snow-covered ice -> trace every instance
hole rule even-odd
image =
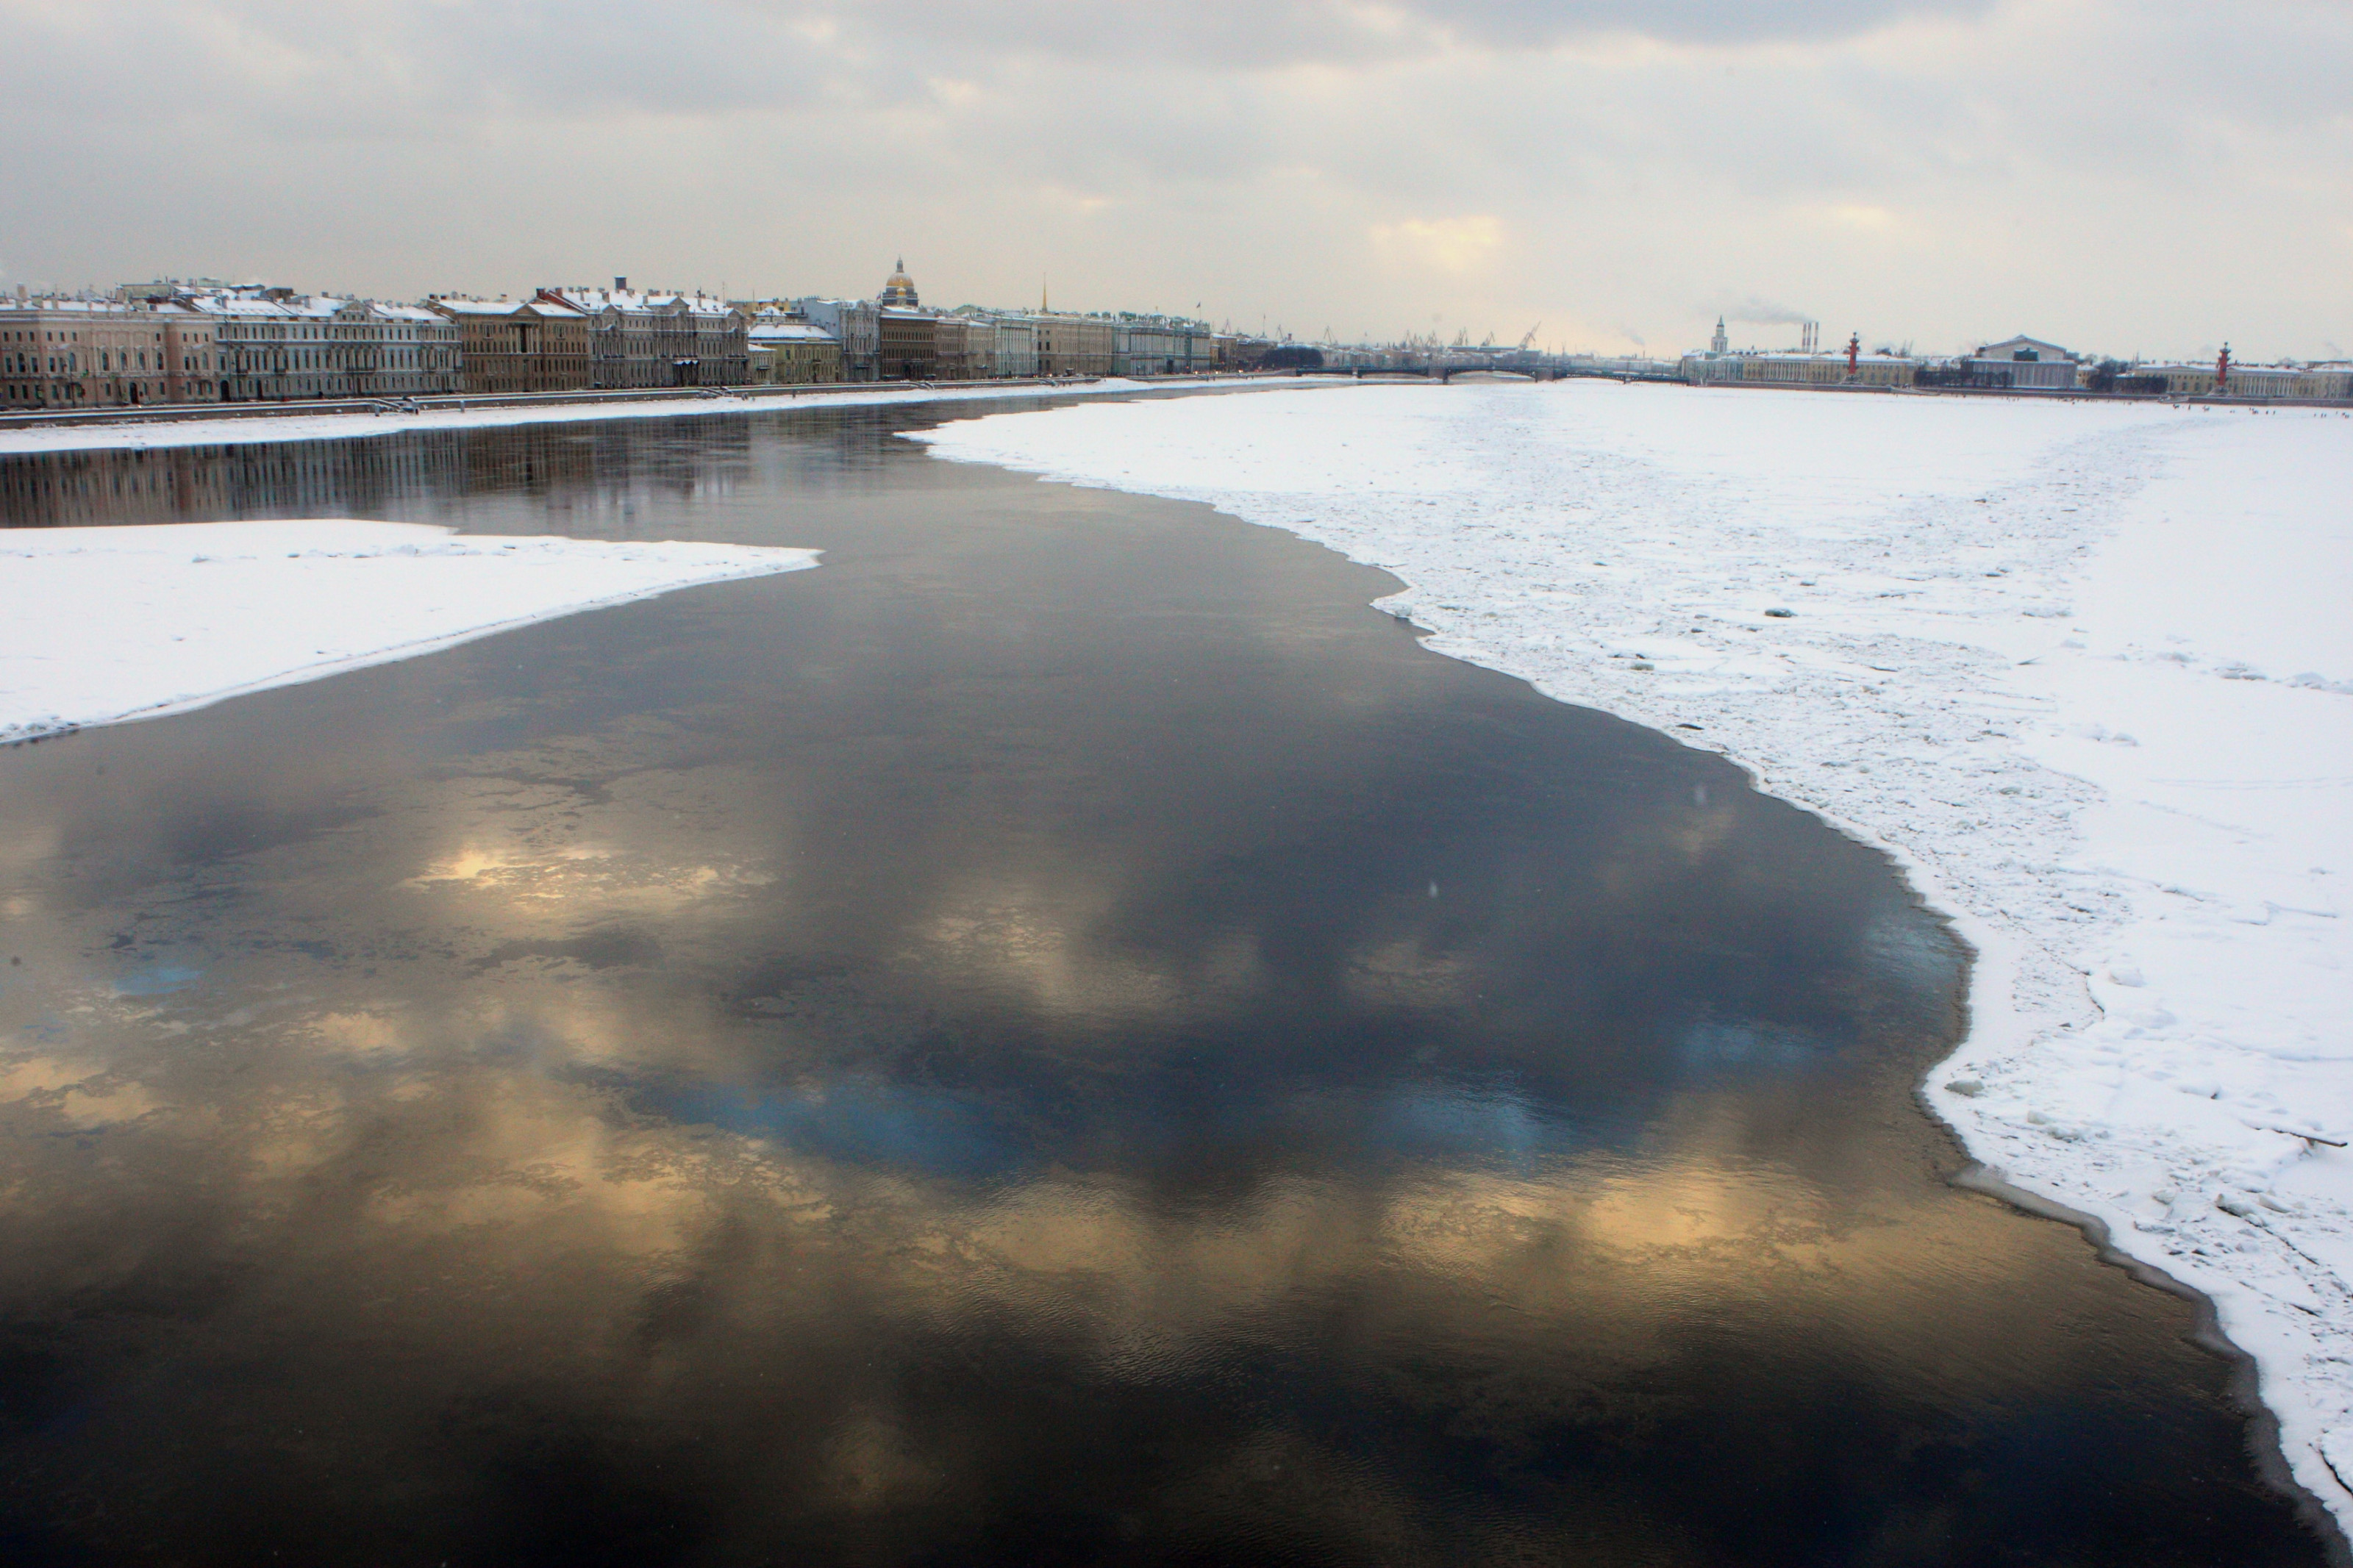
[[[693,542],[619,543],[545,537],[463,536],[437,525],[341,520],[0,531],[0,743],[88,726],[197,708],[227,697],[427,652],[534,621],[720,580],[803,569],[818,563],[815,551]]]
[[[2353,420],[2337,412],[1687,389],[1580,381],[1535,386],[1361,387],[1003,414],[918,435],[944,458],[992,462],[1080,483],[1191,499],[1327,543],[1409,584],[1382,606],[1432,630],[1437,649],[1525,677],[1552,696],[1626,715],[1738,760],[1768,789],[1890,850],[1977,949],[1969,1037],[1924,1089],[1978,1160],[2014,1184],[2104,1223],[2117,1247],[2211,1296],[2230,1337],[2253,1355],[2295,1475],[2346,1522],[2353,1514]]]
[[[987,388],[938,388],[880,385],[855,391],[816,389],[802,393],[563,404],[487,404],[467,409],[434,405],[417,414],[302,413],[290,410],[283,415],[67,426],[31,426],[0,430],[0,457],[43,452],[111,449],[134,450],[392,436],[419,431],[500,427],[536,424],[684,417],[764,411],[1000,399],[1111,395],[1150,390],[1150,384],[1120,377],[1087,382]],[[1187,388],[1264,386],[1272,383],[1261,381],[1194,383]]]

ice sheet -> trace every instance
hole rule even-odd
[[[688,542],[620,543],[556,538],[464,536],[435,525],[337,520],[0,531],[0,744],[90,725],[183,711],[230,696],[429,651],[521,625],[703,583],[807,568],[818,563],[815,551]]]

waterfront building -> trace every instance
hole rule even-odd
[[[1975,384],[2016,390],[2072,391],[2078,386],[2082,373],[2076,355],[2058,345],[2021,335],[2000,342],[1981,346],[1963,363]]]
[[[1039,313],[1034,320],[1038,335],[1039,372],[1045,375],[1075,375],[1097,377],[1112,375],[1115,353],[1115,330],[1113,321],[1105,317]]]
[[[972,314],[949,312],[934,316],[934,373],[937,379],[960,381],[987,378],[993,374],[993,332],[986,322],[976,321]]]
[[[1027,315],[999,315],[991,320],[993,374],[1000,377],[1035,377],[1039,373],[1037,323]]]
[[[357,381],[369,395],[403,396],[453,393],[462,385],[462,349],[459,327],[424,306],[370,300],[362,302],[364,312],[350,321]]]
[[[872,301],[860,300],[831,300],[804,296],[792,301],[793,309],[808,321],[830,332],[840,348],[843,379],[861,382],[877,380],[881,373],[881,356],[879,307]]]
[[[1214,357],[1208,329],[1203,324],[1171,317],[1122,314],[1114,322],[1113,367],[1114,374],[1166,375],[1189,373],[1203,367],[1201,361]]]
[[[2308,364],[2230,364],[2226,379],[2218,389],[2216,362],[2138,364],[2127,374],[2137,376],[2162,376],[2168,395],[2193,396],[2225,395],[2233,397],[2341,399],[2353,398],[2353,365],[2339,362]]]
[[[173,306],[208,321],[219,350],[221,398],[230,401],[405,396],[451,393],[459,389],[459,331],[447,319],[424,307],[327,296],[301,296],[283,288],[184,290]]]
[[[919,310],[882,307],[877,312],[879,336],[878,372],[883,380],[931,381],[937,375],[937,317]]]
[[[1793,352],[1778,353],[1739,352],[1724,354],[1687,354],[1673,367],[1682,379],[1696,384],[1852,385],[1870,387],[1899,387],[1914,385],[1920,362],[1906,356],[1880,353],[1860,353],[1852,368],[1845,353]],[[1668,362],[1644,362],[1663,373]]]
[[[750,378],[746,318],[722,300],[700,294],[630,290],[626,278],[617,278],[613,288],[546,288],[535,296],[542,302],[570,307],[588,318],[590,328],[590,385],[599,388],[657,388],[743,384]]]
[[[1687,353],[1678,362],[1677,373],[1682,380],[1694,384],[1717,384],[1736,383],[1744,379],[1741,360],[1746,356],[1713,348],[1705,353]],[[1615,362],[1607,356],[1576,354],[1567,356],[1564,366],[1571,374],[1619,374],[1610,367]]]
[[[1744,380],[1749,383],[1827,385],[1851,384],[1880,387],[1908,386],[1914,384],[1918,362],[1906,357],[1877,353],[1859,354],[1852,370],[1845,353],[1765,353],[1741,356]]]
[[[779,314],[763,314],[753,318],[746,328],[752,384],[800,384],[839,382],[844,379],[840,345],[831,333],[812,322]]]
[[[31,299],[0,299],[0,412],[156,404],[195,404],[219,400],[218,347],[211,321],[176,307],[105,300]]]
[[[540,299],[488,300],[456,297],[435,297],[427,301],[428,310],[452,326],[459,338],[459,390],[470,395],[567,392],[588,389],[592,384],[591,321],[586,313],[571,306]]]

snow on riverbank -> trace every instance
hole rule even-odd
[[[484,428],[527,425],[871,406],[886,405],[1121,395],[1153,390],[1155,384],[1112,378],[1090,382],[1001,387],[931,388],[909,386],[794,394],[567,404],[489,404],[466,409],[435,406],[416,414],[300,413],[215,419],[0,428],[0,455],[105,449],[149,449],[391,436],[417,431]],[[1239,380],[1176,384],[1180,391],[1230,390],[1295,384],[1291,381]]]
[[[1000,415],[919,435],[937,453],[1091,484],[1190,499],[1326,543],[1409,584],[1382,606],[1433,630],[1432,647],[1525,677],[1552,696],[1639,719],[1742,762],[1766,788],[1892,849],[1978,949],[1971,1036],[1926,1090],[1978,1159],[2015,1184],[2105,1222],[2118,1247],[2211,1296],[2230,1337],[2253,1353],[2295,1475],[2345,1521],[2353,1510],[2353,423],[2337,413],[1684,389],[1587,382],[1535,386],[1363,387]]]
[[[459,536],[435,525],[335,520],[0,531],[0,739],[1,743],[74,728],[185,710],[227,697],[434,650],[517,626],[708,582],[803,569],[818,563],[815,551],[699,543],[617,543],[565,539]]]

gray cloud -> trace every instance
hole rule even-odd
[[[1512,338],[1535,321],[1573,346],[1698,342],[1720,310],[1756,323],[1820,316],[1868,335],[1954,342],[2020,328],[2127,353],[2230,337],[2250,352],[2310,352],[2353,336],[2353,310],[2337,281],[2353,259],[2353,127],[2332,84],[2353,75],[2353,12],[2311,0],[2257,0],[2224,15],[2190,0],[2082,0],[2066,7],[1972,0],[1831,0],[1802,6],[1616,0],[1461,0],[1145,6],[934,0],[0,0],[0,40],[25,69],[0,98],[0,133],[14,154],[0,208],[14,277],[63,285],[195,270],[407,295],[610,275],[757,291],[871,290],[902,248],[930,295],[954,301],[1035,300],[1041,272],[1068,304],[1191,307],[1222,317],[1383,335],[1445,320]],[[2216,268],[2165,237],[2192,220],[2220,232],[2263,236],[2259,265]]]
[[[1155,61],[1246,68],[1374,61],[1422,54],[1451,45],[1504,50],[1540,49],[1596,36],[1621,34],[1702,44],[1839,37],[1922,15],[1967,17],[1989,11],[1994,0],[1809,0],[1797,5],[1746,0],[1414,0],[1379,5],[1356,0],[1196,0],[1185,5],[1109,5],[1044,0],[743,0],[750,8],[807,26],[818,23],[868,42],[887,41],[896,52],[921,52],[941,47],[987,53],[1018,52],[1138,64]]]

